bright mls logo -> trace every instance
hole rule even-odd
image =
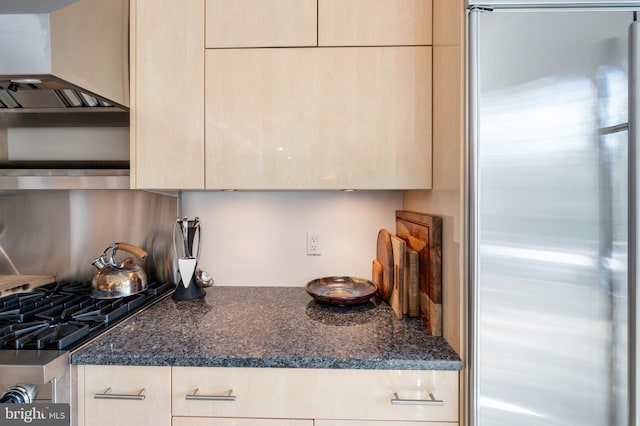
[[[25,425],[48,426],[70,426],[70,408],[69,404],[0,404],[0,425]]]
[[[19,409],[11,409],[5,406],[5,418],[8,420],[22,420],[26,423],[30,423],[35,420],[46,420],[47,418],[46,414],[47,414],[46,410],[38,410],[34,407],[25,410],[25,408],[20,405],[15,406]]]

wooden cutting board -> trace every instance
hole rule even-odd
[[[382,265],[378,259],[374,259],[372,262],[372,281],[376,286],[377,289],[379,289],[381,285],[382,281],[383,271]]]
[[[382,266],[382,277],[379,284],[378,293],[383,300],[388,301],[391,295],[394,277],[393,272],[394,272],[393,265],[393,254],[390,233],[385,229],[380,229],[379,233],[378,233],[376,257]]]
[[[414,212],[404,211],[396,211],[396,234],[406,241],[408,247],[418,252],[418,276],[420,317],[430,333],[435,336],[442,336],[442,218],[437,216]]]
[[[406,264],[405,287],[405,296],[406,314],[410,317],[419,317],[420,312],[419,297],[419,259],[418,252],[407,246],[406,251]]]
[[[393,286],[389,303],[397,318],[402,319],[404,314],[404,298],[405,290],[404,277],[405,269],[406,247],[406,242],[402,239],[394,235],[391,235],[391,241],[393,253],[394,273]]]
[[[50,283],[55,282],[55,276],[29,275],[0,275],[0,297],[15,293],[30,291],[34,288]]]

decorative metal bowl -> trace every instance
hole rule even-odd
[[[311,297],[320,302],[341,306],[351,305],[363,303],[371,299],[376,294],[377,288],[373,282],[365,279],[353,277],[324,277],[310,281],[306,286],[306,290]]]

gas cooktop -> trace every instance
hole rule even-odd
[[[142,292],[128,297],[113,299],[95,299],[89,296],[91,283],[66,281],[59,283],[52,283],[37,288],[30,292],[14,294],[0,298],[0,349],[29,350],[53,349],[58,350],[73,350],[109,329],[138,311],[162,299],[173,292],[175,286],[171,283],[152,283]]]

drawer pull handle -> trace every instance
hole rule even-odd
[[[399,398],[398,394],[399,393],[395,392],[391,400],[391,404],[396,405],[415,405],[438,406],[444,406],[444,401],[436,399],[433,393],[429,393],[430,399],[403,399]]]
[[[143,388],[138,394],[115,394],[111,393],[113,388],[109,387],[103,393],[94,395],[94,399],[112,399],[135,400],[145,400],[145,394],[146,389]]]
[[[189,394],[185,396],[185,400],[197,400],[220,401],[236,401],[236,395],[233,395],[233,389],[229,390],[226,395],[198,395],[199,390],[197,387],[193,393],[194,394]]]

